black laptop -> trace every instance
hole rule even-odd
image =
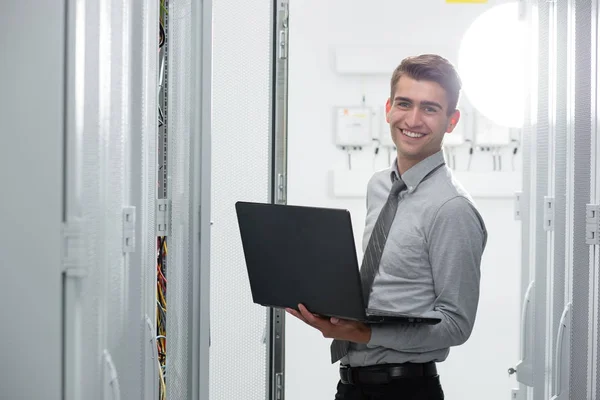
[[[338,209],[246,202],[239,201],[235,204],[248,275],[254,303],[269,307],[298,309],[300,303],[313,313],[324,316],[360,321],[367,323],[406,323],[437,324],[442,320],[438,318],[367,309],[364,303],[350,214],[347,210]]]

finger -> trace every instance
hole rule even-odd
[[[298,308],[299,308],[301,314],[310,324],[314,324],[318,322],[318,319],[310,312],[308,310],[304,305],[300,304],[299,304]]]
[[[286,309],[287,312],[295,317],[308,324],[308,322],[298,311],[291,309],[287,308],[289,309]]]

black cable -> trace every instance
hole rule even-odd
[[[160,24],[159,37],[159,48],[162,48],[165,43],[165,33],[163,23],[162,25],[162,21]]]

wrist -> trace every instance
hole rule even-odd
[[[372,331],[370,326],[365,324],[362,328],[360,332],[361,332],[360,339],[361,340],[360,343],[362,343],[366,344],[370,342],[371,338]]]

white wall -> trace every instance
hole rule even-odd
[[[289,160],[288,203],[343,208],[350,210],[360,258],[365,208],[365,197],[337,198],[333,196],[331,170],[348,168],[348,155],[336,148],[333,141],[333,106],[360,105],[364,94],[367,106],[383,107],[389,92],[389,78],[394,67],[405,56],[419,52],[439,52],[455,63],[461,36],[475,17],[499,1],[491,1],[487,4],[447,4],[439,0],[422,0],[418,2],[401,2],[389,0],[368,3],[355,0],[295,0],[290,6]],[[465,172],[466,158],[458,158],[457,174],[476,199],[489,230],[489,239],[482,266],[482,293],[477,321],[471,339],[464,345],[452,350],[447,361],[438,366],[447,399],[476,400],[500,400],[509,398],[510,390],[517,383],[505,373],[518,359],[520,252],[520,225],[513,217],[512,193],[520,188],[519,159],[515,165],[515,172],[511,171],[511,158],[505,154],[503,161],[505,172],[493,172],[491,155],[478,153],[473,158],[471,172]],[[287,318],[286,333],[286,400],[333,399],[338,378],[338,365],[329,363],[329,340],[321,337],[320,333],[291,318]],[[389,66],[389,74],[367,76],[336,74],[335,49],[349,46],[360,46],[374,49],[395,48],[396,61]],[[357,174],[357,185],[364,185],[360,178],[388,165],[388,153],[383,149],[375,158],[373,148],[367,148],[363,152],[352,156],[352,168]],[[395,58],[386,56],[381,62],[390,63]],[[465,117],[464,125],[470,130],[471,122]],[[492,192],[505,197],[487,198]],[[373,126],[379,126],[380,115]]]

